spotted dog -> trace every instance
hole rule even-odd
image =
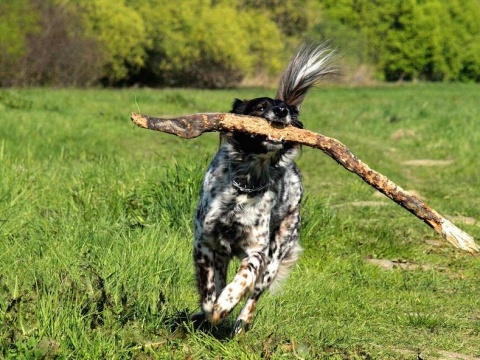
[[[221,147],[209,166],[204,178],[194,224],[194,259],[198,291],[200,296],[201,312],[193,316],[194,322],[206,320],[213,325],[220,324],[246,295],[246,302],[235,323],[233,332],[237,334],[248,329],[258,300],[264,291],[285,277],[297,260],[302,249],[299,243],[300,207],[303,191],[300,173],[294,161],[300,151],[299,145],[277,138],[233,132],[221,134]],[[255,116],[283,126],[291,125],[300,128],[304,127],[299,119],[299,109],[309,89],[325,75],[334,71],[330,65],[333,52],[324,45],[308,43],[302,46],[287,67],[281,79],[275,99],[264,97],[248,100],[235,99],[231,113]],[[227,269],[230,261],[235,255],[241,259],[240,267],[230,284],[226,283]]]

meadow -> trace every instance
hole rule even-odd
[[[187,315],[198,310],[191,256],[192,220],[202,176],[219,143],[217,134],[207,134],[191,141],[134,127],[128,119],[131,112],[170,116],[197,112],[228,111],[233,99],[275,95],[273,90],[245,89],[215,91],[174,89],[77,90],[73,89],[20,89],[0,91],[0,354],[1,358],[89,359],[480,359],[480,257],[454,248],[416,218],[317,150],[304,148],[298,163],[304,177],[305,199],[302,214],[302,258],[280,290],[262,297],[250,332],[230,338],[231,320],[211,331],[194,330]],[[306,128],[339,139],[372,168],[389,177],[400,186],[419,195],[426,203],[480,241],[480,86],[473,84],[405,84],[362,88],[329,86],[313,90],[302,107],[302,119]]]

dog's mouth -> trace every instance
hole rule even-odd
[[[270,150],[276,150],[282,147],[284,142],[284,140],[283,136],[278,137],[271,134],[268,134],[268,136],[264,137],[263,145],[269,149]],[[272,127],[280,129],[285,128],[288,124],[288,123],[287,119],[277,120],[279,119],[273,120],[271,120],[267,119]]]
[[[280,134],[279,136],[271,134],[265,135],[255,134],[235,133],[234,137],[235,141],[242,149],[242,150],[247,152],[262,153],[282,151],[288,143]]]
[[[280,150],[283,146],[284,142],[283,137],[277,137],[270,134],[269,135],[263,138],[262,144],[267,150],[272,151]]]
[[[283,141],[283,136],[281,137],[277,137],[270,134],[266,137],[266,140],[272,143],[278,144],[279,143],[283,143],[284,139]]]

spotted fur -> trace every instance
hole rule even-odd
[[[251,322],[257,302],[263,292],[285,277],[298,259],[301,249],[299,242],[300,208],[303,192],[300,173],[294,161],[300,150],[299,145],[270,137],[237,133],[221,134],[222,144],[205,175],[195,218],[194,259],[198,292],[200,296],[201,313],[194,316],[195,321],[206,320],[215,325],[223,321],[243,298],[248,297],[234,325],[234,334],[246,330]],[[303,127],[299,119],[298,109],[307,91],[324,75],[332,71],[327,66],[331,53],[322,45],[308,44],[302,47],[290,63],[281,81],[276,99],[265,97],[249,100],[235,100],[231,112],[260,117],[279,124]],[[233,280],[227,285],[226,276],[229,263],[234,256],[241,258],[241,265]]]

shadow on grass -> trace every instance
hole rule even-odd
[[[232,331],[234,322],[227,320],[218,326],[213,326],[207,321],[203,315],[196,314],[192,315],[192,312],[187,309],[177,311],[171,315],[167,315],[164,321],[165,326],[174,334],[180,337],[184,337],[188,334],[194,332],[204,333],[211,336],[220,341],[227,341],[233,339]]]

